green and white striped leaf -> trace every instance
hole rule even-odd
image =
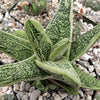
[[[38,60],[36,60],[36,64],[42,69],[47,72],[51,74],[55,77],[56,80],[61,80],[59,81],[65,82],[65,83],[75,87],[80,87],[81,83],[78,75],[70,63],[70,62],[65,59],[61,60],[60,60],[56,62],[50,61],[46,62],[42,62]]]
[[[81,37],[72,42],[71,46],[70,59],[68,59],[72,62],[73,62],[81,56],[95,43],[100,37],[100,24],[97,25],[91,30],[81,36],[79,36]]]
[[[100,90],[100,80],[97,79],[84,72],[79,69],[77,65],[73,65],[73,66],[75,70],[78,74],[80,78],[82,85],[81,83],[81,87],[94,90]]]
[[[48,78],[50,78],[48,74],[46,74],[39,70],[35,63],[35,57],[33,54],[33,56],[25,60],[21,61],[17,63],[14,63],[0,66],[0,86],[5,86],[12,85],[19,82],[24,81],[36,80],[40,80]]]
[[[7,33],[2,31],[0,31],[0,50],[6,53],[14,58],[19,61],[23,60],[33,55],[34,53],[28,41],[24,39],[18,37],[12,34]]]
[[[51,41],[43,29],[43,28],[39,22],[35,20],[27,20],[25,26],[25,30],[30,42],[30,44],[31,44],[34,51],[34,53],[36,53],[38,57],[42,60],[47,60],[49,55],[51,51],[51,47],[52,45]]]
[[[46,28],[46,32],[53,43],[54,44],[58,42],[64,38],[69,38],[67,39],[71,40],[72,34],[72,29],[73,15],[72,16],[73,12],[72,13],[73,5],[73,0],[61,0],[59,7],[56,13]]]
[[[72,29],[73,23],[73,0],[61,0],[60,3],[60,4],[56,13],[53,17],[52,19],[46,28],[46,32],[53,43],[54,44],[55,44],[64,38],[68,38],[70,42],[71,40],[72,42],[72,31],[73,27]],[[67,58],[68,59],[69,59],[70,49],[70,47],[69,47],[66,54]],[[70,45],[71,47],[71,44]]]
[[[26,40],[28,40],[28,38],[26,34],[23,30],[18,30],[13,33],[13,34],[17,36]]]
[[[60,42],[59,42],[55,44],[52,48],[49,58],[49,60],[53,61],[56,60],[60,59],[64,54],[67,49],[69,48],[70,42],[67,38],[62,39]]]

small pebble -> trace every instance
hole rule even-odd
[[[18,99],[19,100],[21,99],[20,94],[18,92],[16,95]]]
[[[47,97],[43,97],[43,100],[47,100]]]
[[[35,90],[35,86],[31,87],[30,86],[29,92],[33,92]]]
[[[92,97],[89,95],[87,95],[86,98],[86,100],[92,100]]]
[[[22,100],[29,100],[27,95],[24,95],[22,98]]]
[[[56,96],[56,92],[53,92],[52,95],[54,98]]]
[[[14,92],[21,90],[20,89],[20,88],[19,84],[14,84]]]
[[[61,98],[57,93],[54,97],[54,100],[61,100]]]
[[[96,47],[94,50],[93,48],[93,51],[97,56],[100,52],[100,48],[97,49]]]
[[[73,100],[80,100],[80,99],[79,95],[75,96],[74,96]]]
[[[85,54],[81,56],[81,59],[85,60],[86,61],[87,61],[91,58],[93,58],[86,53]]]
[[[90,90],[86,92],[85,93],[91,96],[93,95],[93,90]]]
[[[66,98],[63,100],[70,100],[72,99]]]
[[[43,98],[44,97],[40,96],[39,95],[38,100],[43,100]]]
[[[79,89],[79,93],[82,98],[84,95],[83,91]]]
[[[96,76],[95,72],[90,73],[91,76],[96,77]]]
[[[25,89],[25,82],[21,82],[20,87],[20,91],[24,91]]]
[[[69,95],[63,90],[61,89],[59,90],[58,91],[59,96],[60,94],[61,99],[63,99]]]
[[[40,96],[41,92],[40,90],[35,90],[31,93],[30,98],[29,100],[38,100],[36,99]]]
[[[27,83],[25,86],[25,91],[29,91],[30,89],[30,83]]]
[[[28,93],[26,92],[18,92],[17,95],[18,100],[22,99],[24,95],[27,95],[28,97]]]
[[[5,17],[6,19],[10,19],[11,18],[8,12],[6,12]]]
[[[68,98],[73,99],[73,95],[69,94],[68,93]]]
[[[3,19],[3,14],[0,13],[0,23]]]
[[[45,96],[46,97],[50,97],[50,93],[47,92],[42,95],[44,97]]]
[[[94,71],[94,67],[90,65],[89,64],[88,69],[90,73]]]

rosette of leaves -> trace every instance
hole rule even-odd
[[[35,80],[36,81],[44,80],[48,79],[57,81],[62,83],[63,88],[67,91],[72,94],[77,94],[78,92],[78,88],[83,87],[81,88],[86,88],[94,90],[100,90],[100,80],[96,79],[82,71],[78,68],[78,66],[73,64],[73,62],[83,55],[100,37],[100,24],[96,25],[94,28],[78,38],[76,40],[72,41],[73,25],[73,0],[61,0],[57,11],[52,19],[48,25],[45,31],[44,30],[40,23],[35,20],[30,20],[29,18],[26,22],[25,27],[25,32],[21,30],[17,31],[13,34],[5,33],[7,32],[0,31],[0,50],[8,54],[20,62],[0,66],[0,86],[5,86],[14,84],[23,81]]]
[[[41,13],[45,10],[46,10],[46,1],[44,0],[32,0],[30,1],[26,0],[28,1],[22,0],[21,6],[28,14],[37,15]]]

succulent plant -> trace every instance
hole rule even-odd
[[[54,80],[61,82],[64,87],[65,90],[72,94],[77,94],[78,92],[78,88],[82,87],[85,88],[96,90],[100,90],[100,80],[96,79],[89,75],[79,69],[77,65],[73,64],[73,62],[83,55],[100,37],[100,24],[96,25],[94,28],[78,38],[76,40],[72,41],[72,36],[73,30],[72,25],[73,27],[73,0],[61,0],[60,3],[59,7],[57,11],[52,19],[48,25],[45,31],[39,22],[35,20],[30,20],[29,18],[26,22],[25,27],[25,32],[23,31],[16,31],[16,33],[12,34],[7,33],[2,31],[0,31],[0,50],[8,54],[14,58],[19,62],[0,66],[0,86],[3,86],[12,85],[19,82],[24,81],[34,80],[36,81],[49,79]]]
[[[45,10],[46,10],[46,1],[44,0],[32,0],[30,1],[26,0],[28,1],[22,0],[21,6],[28,14],[37,15],[41,13]]]

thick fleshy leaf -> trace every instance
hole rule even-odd
[[[56,60],[60,59],[64,54],[69,47],[70,43],[70,41],[66,38],[63,39],[59,42],[55,44],[52,48],[49,58],[49,60],[53,61]]]
[[[70,40],[72,36],[72,25],[73,19],[72,21],[73,15],[72,16],[73,12],[72,13],[73,6],[73,1],[71,0],[61,0],[60,4],[56,13],[46,28],[46,32],[53,43],[54,44],[63,39],[64,38],[68,38]]]
[[[28,38],[26,34],[23,30],[18,30],[13,33],[13,34],[17,36],[26,40],[28,40]]]
[[[0,32],[0,50],[6,53],[14,58],[19,61],[23,60],[33,55],[34,54],[32,49],[28,41],[24,39],[18,37],[14,35],[1,31]]]
[[[27,20],[25,24],[25,30],[30,42],[30,44],[31,44],[35,54],[37,54],[38,57],[42,60],[47,60],[50,53],[52,44],[50,39],[49,39],[47,35],[43,29],[43,28],[39,22],[35,20]]]
[[[100,24],[99,24],[96,26],[91,30],[81,36],[79,36],[81,37],[72,42],[71,46],[70,59],[68,59],[72,62],[73,62],[81,56],[95,43],[100,37]]]
[[[51,74],[55,77],[56,80],[59,80],[64,82],[70,85],[78,87],[81,85],[80,79],[79,79],[78,75],[70,63],[70,62],[65,59],[55,62],[51,61],[46,62],[42,62],[38,60],[36,60],[36,64],[42,69],[47,72]]]
[[[73,65],[74,68],[78,74],[80,78],[82,85],[81,83],[81,87],[94,90],[100,90],[100,80],[97,79],[84,72],[79,69],[77,65]]]
[[[49,75],[46,74],[39,70],[35,64],[35,59],[34,61],[35,57],[36,56],[33,56],[25,60],[21,61],[17,63],[14,63],[0,66],[0,86],[5,86],[12,85],[19,82],[23,81],[34,80],[40,80],[48,78],[50,78]]]
[[[46,28],[46,32],[53,43],[54,44],[55,44],[64,38],[68,38],[70,42],[71,40],[72,42],[72,31],[73,17],[73,0],[61,0],[60,3],[60,4],[56,13]],[[67,53],[66,52],[67,58],[68,59],[69,59],[70,49],[70,48],[69,46]],[[71,47],[71,44],[70,45]]]

